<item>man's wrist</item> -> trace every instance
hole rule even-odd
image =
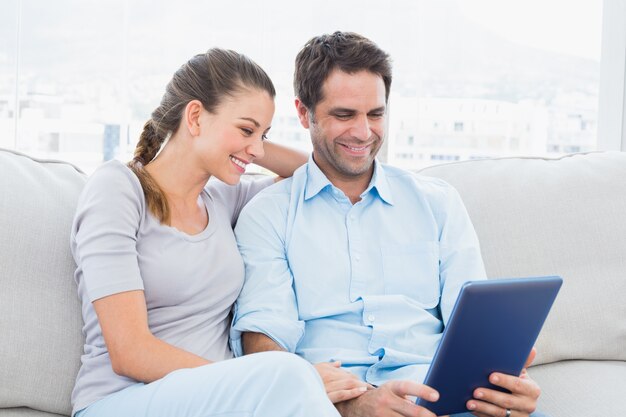
[[[336,409],[342,417],[353,417],[355,414],[352,412],[356,409],[357,401],[360,397],[340,402],[335,404]]]

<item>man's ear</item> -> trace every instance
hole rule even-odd
[[[302,102],[299,98],[296,97],[295,102],[296,109],[297,111],[298,117],[302,126],[307,129],[309,129],[310,125],[309,110]]]
[[[186,105],[183,117],[183,126],[185,126],[192,136],[196,136],[200,135],[200,117],[202,113],[203,107],[202,103],[198,100],[192,100]]]

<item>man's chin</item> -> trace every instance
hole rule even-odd
[[[367,163],[357,164],[359,165],[351,164],[342,164],[340,172],[343,175],[349,177],[358,177],[369,174],[371,172],[373,165],[373,161],[368,161]]]

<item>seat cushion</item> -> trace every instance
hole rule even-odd
[[[0,150],[0,289],[0,392],[0,408],[27,407],[52,413],[67,414],[71,413],[70,396],[79,366],[83,343],[81,312],[73,276],[75,265],[69,250],[70,230],[78,196],[86,180],[85,175],[68,163],[36,160],[11,151]]]
[[[421,174],[442,178],[456,187],[462,196],[477,232],[489,278],[549,275],[561,275],[564,283],[537,342],[537,364],[573,359],[626,360],[626,301],[626,205],[626,153],[615,152],[570,155],[559,159],[525,158],[508,158],[462,162],[431,167],[422,170]]]
[[[539,402],[538,409],[554,417],[565,416],[626,416],[626,362],[604,361],[565,361],[529,368],[529,375],[538,382],[542,390]]]
[[[27,408],[10,408],[8,409],[0,408],[0,417],[61,417],[65,415],[49,413],[41,411],[34,410]]]

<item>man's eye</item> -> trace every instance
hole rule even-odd
[[[336,114],[336,117],[339,119],[345,120],[350,118],[353,115],[349,114]]]
[[[384,113],[373,113],[368,116],[372,119],[379,119],[383,117],[384,115]]]

